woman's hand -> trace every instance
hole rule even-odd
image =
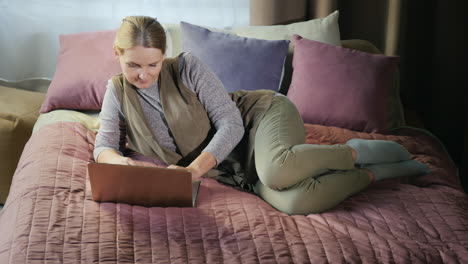
[[[136,164],[134,160],[128,157],[119,157],[121,158],[116,158],[114,164],[127,165],[131,165],[135,166]]]
[[[150,162],[136,160],[132,159],[129,157],[122,157],[119,162],[119,163],[116,164],[128,165],[137,166],[154,167],[160,167]]]
[[[125,157],[119,156],[121,157],[116,157],[112,159],[108,159],[106,163],[122,165],[140,166],[153,167],[158,167],[158,166],[152,163],[148,162],[135,160],[129,157]]]
[[[175,165],[171,165],[166,168],[173,169],[183,169],[188,171],[191,172],[192,176],[192,181],[194,181],[200,178],[201,177],[210,170],[215,167],[217,162],[215,158],[211,153],[207,152],[202,152],[189,166],[185,167]]]
[[[202,176],[203,176],[203,173],[200,172],[195,170],[192,168],[186,167],[175,165],[170,165],[166,168],[171,169],[180,169],[185,170],[190,172],[192,177],[192,182],[196,180]]]
[[[141,161],[135,160],[129,157],[124,157],[118,154],[115,150],[110,149],[102,152],[100,154],[97,162],[102,163],[118,164],[123,165],[141,166],[154,167],[158,167],[158,166],[150,162]]]

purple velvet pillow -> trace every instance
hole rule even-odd
[[[389,108],[388,100],[393,84],[393,79],[399,58],[362,52],[323,43],[303,38],[295,34],[292,39],[294,47],[293,68],[292,82],[287,95],[296,106],[305,123],[317,124],[345,128],[357,131],[370,132],[384,132],[388,130]]]
[[[54,76],[47,92],[46,98],[39,112],[44,113],[56,109],[96,110],[101,108],[104,94],[106,90],[107,81],[114,75],[121,72],[120,66],[118,60],[114,58],[113,44],[117,30],[108,30],[110,31],[90,32],[67,35],[60,35],[60,48]]]
[[[201,59],[217,76],[221,81],[228,92],[232,92],[238,90],[250,90],[267,89],[277,91],[279,90],[285,58],[288,52],[289,40],[266,40],[242,37],[220,32],[214,32],[202,27],[183,22],[181,22],[182,38],[182,44],[183,50],[191,53]]]

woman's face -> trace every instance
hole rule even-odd
[[[122,55],[115,54],[119,60],[123,75],[132,84],[138,88],[143,89],[147,88],[157,81],[162,65],[164,59],[164,55],[160,49],[154,48],[148,48],[141,46],[136,46],[136,47],[125,49]]]

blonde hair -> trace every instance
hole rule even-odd
[[[165,54],[166,48],[166,37],[164,29],[158,21],[154,18],[146,16],[128,16],[123,19],[121,26],[117,32],[114,44],[114,48],[120,56],[122,55],[125,49],[137,46],[142,46],[148,48],[156,48],[161,50],[163,54]]]

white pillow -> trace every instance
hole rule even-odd
[[[166,46],[167,44],[166,53],[166,58],[170,58],[176,56],[182,51],[181,38],[181,30],[179,24],[161,23],[161,24],[165,30],[166,34]]]
[[[315,19],[303,22],[299,22],[286,25],[262,26],[249,26],[232,28],[234,29],[231,30],[239,36],[273,40],[291,40],[293,34],[298,34],[305,38],[337,46],[341,46],[340,39],[340,35],[338,22],[339,12],[335,11],[326,17]],[[290,44],[290,50],[292,50],[292,44]]]

